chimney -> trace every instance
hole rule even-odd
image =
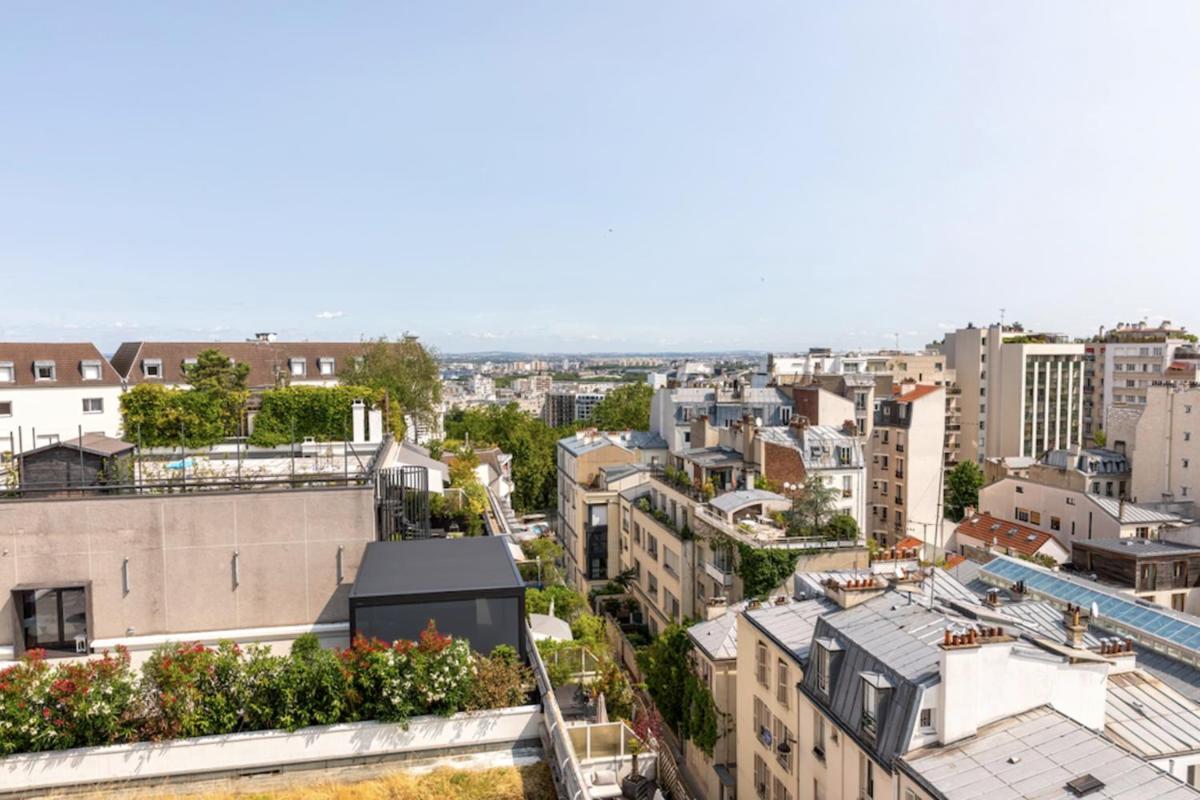
[[[990,588],[987,592],[985,603],[990,607],[995,608],[1001,606],[1001,601],[999,589],[995,588]]]
[[[1068,632],[1068,639],[1067,644],[1074,649],[1084,649],[1084,636],[1087,627],[1086,623],[1082,617],[1080,608],[1069,603],[1067,609],[1064,615],[1064,623]]]

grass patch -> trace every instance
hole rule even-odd
[[[525,766],[476,770],[460,770],[443,767],[424,774],[413,774],[399,771],[382,776],[358,781],[298,780],[295,786],[267,791],[233,791],[193,794],[162,794],[158,800],[555,800],[556,795],[548,766],[543,763]]]

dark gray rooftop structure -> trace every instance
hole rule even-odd
[[[1179,556],[1200,556],[1200,547],[1183,543],[1176,543],[1168,541],[1139,538],[1124,538],[1122,539],[1093,539],[1071,543],[1075,547],[1082,547],[1093,551],[1104,552],[1124,557],[1144,558],[1159,558]]]
[[[378,542],[368,544],[349,598],[351,637],[359,635],[390,641],[401,639],[415,640],[431,619],[441,633],[469,640],[473,649],[487,653],[500,644],[507,644],[525,654],[524,585],[504,537],[470,537],[458,539],[436,539]]]

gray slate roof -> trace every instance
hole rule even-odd
[[[1146,523],[1177,522],[1181,521],[1181,517],[1175,514],[1157,511],[1149,507],[1127,502],[1123,504],[1117,499],[1088,494],[1088,497],[1107,514],[1113,518],[1118,520],[1122,523]]]
[[[1144,758],[1155,759],[1200,751],[1200,706],[1159,680],[1141,671],[1132,671],[1109,676],[1108,683],[1105,731],[1109,737],[1130,751]]]
[[[838,605],[824,597],[791,602],[784,605],[767,605],[743,612],[748,621],[780,646],[788,650],[801,664],[807,661],[817,620],[822,616],[837,611]],[[736,649],[736,627],[733,645]]]
[[[520,592],[524,585],[508,548],[507,537],[486,536],[455,539],[438,539],[372,542],[367,545],[350,596],[354,598],[452,594],[504,589]]]
[[[609,446],[616,446],[628,450],[667,450],[667,444],[664,438],[656,433],[648,431],[619,431],[617,432],[600,432],[589,439],[582,438],[574,434],[560,439],[558,445],[576,456]]]
[[[748,505],[766,502],[788,502],[787,498],[769,491],[756,489],[730,491],[717,496],[709,501],[709,505],[725,513],[732,513]]]
[[[1186,544],[1139,538],[1126,538],[1122,539],[1099,539],[1087,540],[1077,543],[1092,550],[1106,552],[1126,557],[1163,557],[1200,555],[1200,547]]]
[[[1044,800],[1075,800],[1077,796],[1065,784],[1088,773],[1104,783],[1103,787],[1087,795],[1094,800],[1182,800],[1200,797],[1199,792],[1046,706],[985,726],[976,735],[956,745],[919,749],[898,760],[898,765],[937,797],[947,800],[1016,800],[1023,797]]]
[[[840,428],[826,425],[814,425],[806,428],[801,431],[795,428],[780,426],[765,426],[758,429],[757,435],[770,443],[793,448],[801,454],[806,469],[847,469],[861,467],[865,464],[862,443],[857,437],[845,434]],[[838,447],[848,448],[850,452],[850,463],[842,464],[838,463],[837,452]]]

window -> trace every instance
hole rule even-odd
[[[1041,525],[1040,516],[1040,512],[1030,511],[1029,514],[1029,519],[1032,524],[1037,525]]]
[[[1050,516],[1050,527],[1052,531],[1059,531],[1061,528],[1061,518],[1054,516]]]
[[[933,709],[929,708],[925,708],[920,711],[919,723],[920,727],[923,731],[933,731]]]
[[[81,372],[83,381],[91,381],[100,380],[102,376],[101,367],[101,362],[94,360],[81,361]]]
[[[788,697],[788,690],[789,684],[787,663],[782,659],[777,660],[777,676],[776,697],[779,703],[786,708],[789,704]]]
[[[145,359],[143,362],[143,373],[146,378],[163,378],[163,372],[161,359]]]
[[[818,709],[813,708],[813,753],[823,760],[825,756],[825,719]]]
[[[653,602],[657,605],[658,601],[658,582],[656,576],[652,573],[647,573],[647,589],[648,593],[651,597]]]
[[[830,676],[830,652],[824,645],[816,644],[816,681],[818,690],[827,695],[829,694]]]
[[[103,398],[83,398],[82,403],[82,409],[84,414],[97,413],[103,413]]]
[[[1185,610],[1185,602],[1186,596],[1182,593],[1171,594],[1171,609],[1182,612]]]
[[[852,495],[852,476],[847,475],[842,478],[843,487],[842,485],[842,494],[843,498],[850,498]]]
[[[754,780],[757,796],[764,799],[767,797],[767,770],[766,763],[759,754],[755,754],[754,759]]]
[[[54,361],[36,361],[34,364],[34,370],[35,380],[40,381],[52,381],[56,380],[56,369]]]
[[[874,769],[872,760],[864,754],[860,753],[861,777],[862,797],[869,800],[873,800],[874,796]]]
[[[306,358],[290,358],[289,363],[290,373],[292,377],[305,377],[306,373]]]
[[[336,371],[335,366],[335,358],[324,357],[318,359],[318,366],[320,375],[324,377],[330,377],[334,376]]]
[[[0,417],[12,417],[13,405],[12,401],[0,401]]]
[[[774,778],[774,800],[790,800],[790,796],[788,791],[782,782],[778,778]]]
[[[15,374],[13,362],[9,361],[0,361],[0,383],[11,383],[15,381]]]
[[[198,358],[189,357],[183,359],[182,364],[183,370],[186,375],[187,368],[196,366],[198,363]]]
[[[29,590],[18,592],[17,597],[22,611],[21,618],[25,649],[40,648],[75,653],[79,642],[86,642],[87,632],[86,598],[84,587],[67,587]]]
[[[785,406],[780,408],[780,414],[781,422],[786,425],[790,422],[791,408]]]
[[[764,642],[758,641],[756,644],[755,664],[756,668],[755,672],[758,683],[763,686],[769,688],[768,661],[768,651]]]
[[[656,537],[648,532],[646,534],[646,548],[645,548],[650,555],[657,560],[658,552],[658,545]]]
[[[1015,510],[1015,516],[1018,521],[1023,522],[1030,522],[1030,515],[1028,510],[1018,507]]]
[[[864,679],[863,684],[863,701],[861,725],[862,733],[869,737],[874,738],[876,732],[878,717],[879,689],[870,682]]]

